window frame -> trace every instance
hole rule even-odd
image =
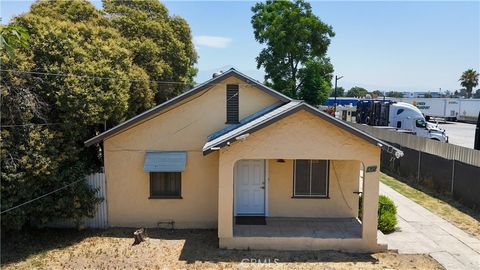
[[[183,199],[182,194],[182,172],[149,172],[149,199]],[[155,195],[153,194],[152,185],[152,181],[154,180],[152,176],[153,173],[178,173],[179,175],[179,182],[178,195]]]
[[[310,195],[297,195],[295,190],[296,184],[296,165],[297,159],[293,160],[293,193],[291,198],[300,199],[330,199],[329,194],[330,170],[329,172],[330,166],[330,160],[323,160],[326,161],[326,194],[324,195],[312,195],[311,193],[312,179],[312,161],[314,160],[308,160],[310,165]]]

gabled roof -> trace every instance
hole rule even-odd
[[[309,105],[303,101],[294,100],[268,112],[259,116],[229,131],[210,139],[203,147],[203,154],[206,155],[230,143],[235,141],[243,136],[259,130],[283,118],[301,110],[304,110],[313,114],[344,130],[353,134],[365,140],[370,143],[380,147],[385,150],[391,153],[394,153],[397,158],[403,156],[403,152],[397,148],[378,139],[344,122],[325,113],[314,107]]]
[[[178,96],[152,108],[98,135],[84,142],[86,146],[90,146],[126,129],[136,125],[152,117],[157,114],[172,108],[177,105],[182,101],[198,93],[208,89],[212,86],[217,84],[228,77],[232,76],[245,82],[246,83],[254,85],[264,92],[277,98],[283,102],[288,102],[292,100],[290,98],[266,86],[254,79],[232,68],[205,82]]]

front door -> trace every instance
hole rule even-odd
[[[236,215],[265,215],[265,160],[241,160],[236,163],[235,170],[235,209]]]

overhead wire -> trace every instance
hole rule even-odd
[[[81,179],[66,185],[53,191],[49,192],[45,194],[30,200],[15,206],[5,210],[1,211],[0,214],[3,214],[18,208],[35,201],[52,194],[62,190],[77,183],[81,181],[85,181],[85,179]]]
[[[23,74],[38,75],[52,76],[65,77],[70,77],[87,78],[103,80],[116,80],[136,82],[147,82],[161,84],[169,84],[186,85],[190,85],[190,82],[175,81],[153,80],[132,79],[126,78],[115,77],[111,77],[95,76],[82,74],[60,73],[47,72],[33,71],[18,70],[10,69],[0,69],[1,72],[7,72]],[[223,85],[227,83],[205,83],[201,85]],[[255,85],[257,84],[251,83],[241,83],[237,85]],[[196,84],[199,85],[201,84]]]

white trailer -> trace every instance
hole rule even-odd
[[[459,100],[451,98],[391,98],[398,102],[403,102],[408,103],[415,106],[420,110],[427,120],[430,118],[442,118],[446,120],[456,120],[458,116],[459,112]]]
[[[479,115],[480,107],[480,99],[459,99],[459,110],[458,119],[459,121],[472,122],[476,122]]]

